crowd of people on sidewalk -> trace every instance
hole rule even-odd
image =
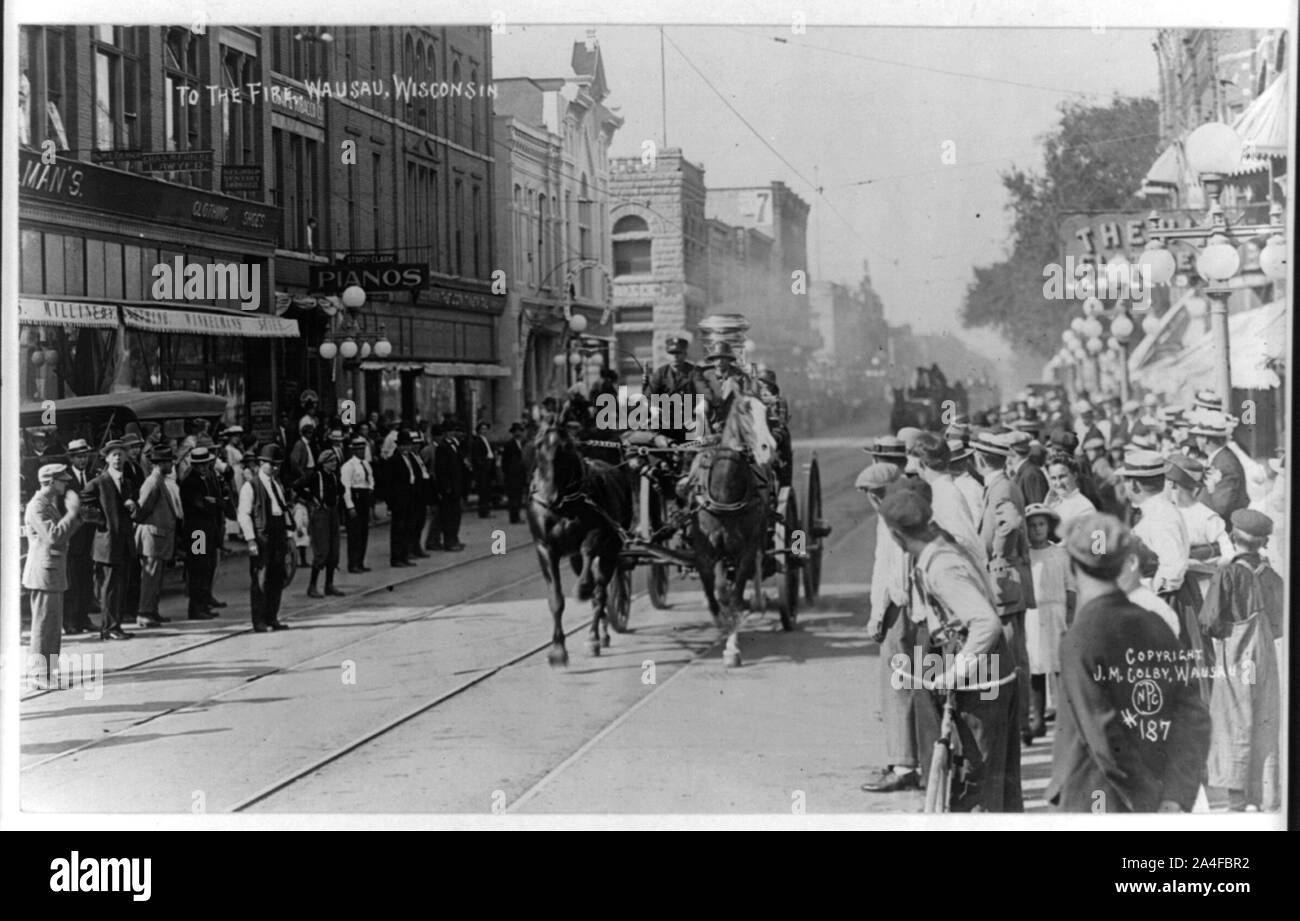
[[[1188,811],[1206,808],[1211,794],[1235,811],[1278,809],[1283,598],[1287,529],[1284,456],[1254,459],[1231,437],[1236,420],[1212,392],[1201,392],[1188,410],[1169,406],[1150,393],[1142,401],[1082,396],[1067,408],[1062,399],[1030,396],[988,412],[951,419],[942,433],[909,428],[874,440],[857,485],[878,515],[868,629],[881,648],[886,764],[872,772],[861,789],[875,793],[924,788],[947,695],[954,701],[958,769],[948,803],[956,811],[1022,811],[1021,751],[1056,727],[1048,803],[1061,811],[1120,812]]]
[[[192,420],[185,438],[165,439],[158,428],[146,438],[134,433],[111,437],[97,451],[84,439],[73,439],[57,453],[47,451],[34,475],[37,488],[24,509],[26,548],[22,581],[32,616],[28,681],[43,690],[60,687],[56,667],[64,636],[96,632],[103,641],[132,639],[126,627],[153,628],[173,620],[160,609],[164,573],[176,563],[184,568],[187,620],[212,620],[227,603],[213,596],[214,577],[223,557],[245,550],[249,559],[251,619],[257,633],[288,628],[279,616],[282,591],[294,568],[308,569],[306,595],[315,599],[346,594],[335,582],[345,545],[347,573],[366,574],[370,528],[379,522],[378,504],[386,505],[391,533],[389,566],[406,568],[435,551],[455,553],[466,549],[460,537],[462,508],[475,492],[478,517],[489,518],[501,492],[512,524],[521,524],[536,424],[530,414],[510,426],[507,440],[494,440],[488,423],[480,423],[472,436],[464,422],[449,413],[440,424],[372,417],[349,426],[337,417],[324,421],[309,397],[291,434],[285,415],[270,438],[259,439],[235,424],[211,434],[206,420]]]

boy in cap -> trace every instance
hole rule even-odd
[[[898,483],[888,488],[879,510],[894,541],[914,560],[912,591],[925,618],[924,630],[918,630],[916,648],[891,657],[888,663],[897,683],[907,684],[918,670],[911,658],[928,646],[954,655],[945,658],[945,673],[932,683],[932,689],[955,694],[958,735],[964,757],[952,790],[951,807],[954,811],[1023,812],[1023,798],[1020,781],[1020,748],[1017,733],[1017,670],[991,597],[986,576],[968,553],[946,538],[932,520],[932,510],[921,491]]]
[[[1210,582],[1200,616],[1201,627],[1212,640],[1216,666],[1209,707],[1213,728],[1208,766],[1208,785],[1227,790],[1229,808],[1235,811],[1277,807],[1281,688],[1274,640],[1283,636],[1283,582],[1261,553],[1272,531],[1272,521],[1261,512],[1244,508],[1233,513],[1231,538],[1237,553],[1221,563]]]
[[[866,493],[871,506],[877,513],[876,535],[870,586],[870,614],[867,627],[869,636],[880,644],[880,657],[884,663],[898,655],[912,656],[918,643],[918,627],[909,615],[911,562],[906,553],[892,538],[884,518],[878,513],[888,487],[901,479],[901,467],[877,460],[862,471],[855,487]],[[899,685],[891,680],[891,670],[881,667],[881,719],[885,726],[887,765],[872,771],[861,787],[864,792],[881,793],[920,788],[923,781],[919,772],[938,733],[938,719],[925,691]]]
[[[1131,552],[1131,533],[1115,517],[1096,512],[1073,519],[1063,540],[1079,595],[1074,622],[1060,645],[1061,692],[1051,780],[1045,798],[1060,812],[1189,812],[1196,799],[1209,742],[1210,716],[1195,684],[1182,668],[1129,666],[1134,659],[1194,666],[1168,627],[1158,618],[1128,600],[1116,581]]]
[[[37,689],[51,689],[59,687],[56,674],[58,657],[61,649],[64,592],[68,589],[66,564],[69,539],[81,524],[79,494],[67,489],[71,478],[64,464],[45,464],[37,470],[38,490],[27,505],[24,514],[24,529],[29,545],[22,576],[22,586],[28,590],[32,619],[28,653],[27,675]]]

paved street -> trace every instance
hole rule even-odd
[[[774,612],[749,617],[743,636],[744,667],[726,670],[695,579],[674,579],[671,610],[655,611],[644,596],[644,572],[636,573],[631,628],[597,659],[584,649],[589,606],[569,600],[570,667],[554,671],[546,665],[549,620],[526,527],[507,525],[500,511],[489,521],[467,516],[465,555],[436,554],[415,570],[386,567],[386,527],[374,528],[370,560],[376,571],[340,581],[349,597],[313,602],[299,573],[285,601],[289,632],[260,635],[249,631],[243,557],[225,560],[218,595],[231,603],[219,621],[171,623],[115,645],[73,638],[65,651],[103,653],[106,675],[102,697],[92,701],[78,689],[29,695],[23,704],[22,801],[26,810],[67,812],[314,811],[354,812],[785,813],[800,806],[811,814],[920,810],[920,794],[866,795],[857,790],[865,769],[882,762],[876,647],[864,634],[874,522],[851,482],[865,462],[856,435],[797,444],[798,461],[819,453],[828,518],[835,528],[826,552],[822,601],[801,611],[798,631],[784,633]],[[1046,785],[1049,748],[1039,744],[1026,753],[1026,791],[1034,796]],[[490,555],[490,531],[506,530],[507,553]],[[163,609],[175,613],[184,599],[176,593]]]

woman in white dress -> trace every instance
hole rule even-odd
[[[1055,540],[1054,530],[1060,520],[1057,511],[1042,504],[1032,504],[1025,509],[1025,518],[1030,548],[1029,552],[1036,607],[1026,610],[1025,635],[1030,664],[1030,703],[1029,726],[1033,738],[1044,735],[1049,703],[1048,688],[1050,681],[1051,701],[1059,700],[1057,684],[1060,670],[1059,647],[1072,614],[1075,587],[1066,552]]]
[[[1096,511],[1094,504],[1080,493],[1078,486],[1078,469],[1077,462],[1073,456],[1062,452],[1055,452],[1048,457],[1046,472],[1050,491],[1045,504],[1059,515],[1060,528],[1064,529],[1072,519],[1084,514]]]

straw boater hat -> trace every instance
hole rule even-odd
[[[1031,443],[1031,438],[1028,432],[1022,431],[1014,431],[1001,436],[1007,447],[1017,455],[1026,456],[1030,453]]]
[[[193,464],[200,464],[214,461],[214,456],[207,446],[197,446],[190,451],[189,456],[189,461]]]
[[[897,438],[903,443],[905,450],[909,451],[916,440],[922,433],[921,429],[909,426],[898,429]]]
[[[1083,446],[1085,450],[1093,448],[1099,448],[1104,449],[1106,446],[1106,442],[1103,436],[1097,435],[1089,438],[1085,441]]]
[[[864,491],[883,489],[903,475],[897,465],[880,462],[874,462],[865,468],[859,475],[855,483],[855,488]]]
[[[68,445],[66,449],[67,455],[71,457],[91,453],[91,447],[85,439],[74,439]]]
[[[1165,475],[1167,468],[1167,462],[1159,453],[1151,450],[1138,449],[1126,453],[1123,466],[1116,472],[1118,476],[1129,478],[1147,478]]]
[[[1011,451],[1004,435],[984,431],[977,434],[970,443],[971,448],[981,453],[1003,457],[1007,457]]]
[[[155,464],[175,462],[175,456],[171,448],[165,445],[154,446],[150,454],[150,461]]]
[[[1042,503],[1033,503],[1025,507],[1024,516],[1026,521],[1030,518],[1036,516],[1043,516],[1051,518],[1055,523],[1059,524],[1062,518],[1056,510]]]
[[[1191,434],[1215,437],[1227,437],[1228,431],[1228,417],[1220,411],[1207,410],[1200,413],[1190,430]]]
[[[907,455],[907,450],[903,440],[893,436],[882,436],[875,439],[872,444],[863,450],[875,457],[899,459],[905,459]]]
[[[243,427],[239,425],[231,425],[222,430],[222,438],[227,438],[233,436],[241,436],[245,433]]]
[[[973,454],[974,449],[969,446],[966,442],[960,439],[949,439],[947,442],[950,454],[949,459],[950,463],[967,459]]]

